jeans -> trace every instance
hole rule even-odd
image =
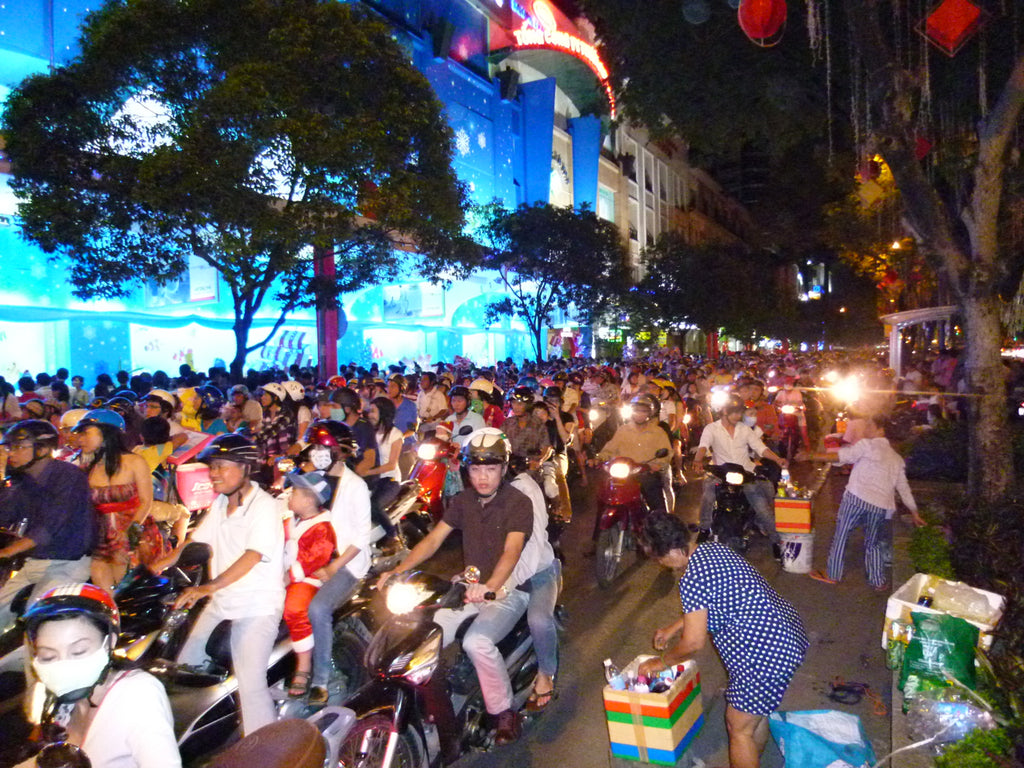
[[[333,615],[335,610],[349,600],[359,586],[360,580],[351,574],[346,567],[342,567],[326,582],[320,588],[310,602],[308,609],[308,615],[312,628],[313,647],[312,664],[313,671],[311,685],[326,687],[332,673]]]
[[[381,478],[376,483],[371,494],[371,522],[381,526],[387,537],[395,536],[395,528],[384,510],[398,495],[400,488],[399,483],[391,478]]]
[[[535,574],[530,581],[531,589],[527,611],[527,618],[536,652],[540,671],[553,679],[558,669],[558,638],[554,611],[562,583],[562,571],[561,562],[556,558],[549,567]]]
[[[237,680],[243,730],[243,735],[249,735],[261,727],[275,721],[276,717],[275,708],[267,683],[267,673],[270,657],[276,640],[281,619],[281,612],[279,608],[275,614],[231,619],[230,646],[233,672]],[[211,633],[224,618],[211,602],[203,610],[178,656],[179,664],[200,665],[207,661],[205,647]]]
[[[763,479],[759,479],[753,482],[745,484],[743,490],[748,502],[753,510],[758,525],[768,538],[772,544],[780,544],[780,538],[776,529],[774,513],[774,495],[771,483]],[[711,530],[716,490],[721,481],[716,477],[709,475],[705,477],[701,503],[699,528],[706,530]]]
[[[0,589],[0,633],[13,625],[16,618],[10,607],[12,602],[19,592],[27,586],[32,585],[32,589],[25,607],[28,607],[46,591],[54,587],[70,583],[84,582],[88,580],[90,575],[91,557],[86,556],[76,560],[51,560],[27,558],[23,567],[16,572]]]
[[[527,610],[530,595],[518,589],[513,589],[508,596],[491,602],[479,603],[467,603],[461,610],[441,609],[435,615],[435,621],[442,629],[444,646],[454,641],[459,626],[470,617],[476,617],[463,639],[463,649],[472,662],[476,671],[487,711],[494,716],[511,708],[513,700],[511,684],[504,660],[496,645],[514,626]]]

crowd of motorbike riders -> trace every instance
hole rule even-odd
[[[182,666],[202,664],[207,637],[223,619],[231,620],[230,647],[244,733],[250,733],[277,717],[267,683],[267,664],[283,615],[297,660],[287,693],[312,705],[326,704],[333,675],[331,618],[367,578],[383,584],[429,559],[452,530],[461,530],[465,562],[479,568],[479,581],[466,586],[467,609],[442,627],[445,646],[453,640],[458,623],[471,614],[478,616],[461,644],[474,665],[498,745],[518,739],[521,725],[497,643],[526,614],[539,664],[526,709],[542,710],[556,697],[557,637],[554,613],[561,577],[557,533],[572,521],[569,480],[584,486],[596,477],[587,469],[621,455],[647,467],[640,482],[651,510],[673,511],[674,493],[709,452],[700,435],[725,412],[759,430],[767,457],[784,466],[801,447],[816,446],[835,420],[825,378],[857,370],[872,391],[858,402],[864,413],[891,410],[896,389],[911,389],[928,419],[955,416],[956,405],[939,394],[954,389],[955,355],[912,364],[908,380],[898,383],[876,358],[744,353],[708,360],[680,355],[676,349],[630,363],[598,364],[581,358],[515,366],[510,359],[491,367],[439,364],[429,369],[350,365],[324,382],[306,370],[250,372],[243,383],[231,385],[223,368],[201,375],[183,365],[174,379],[163,372],[100,376],[91,389],[66,370],[19,379],[16,389],[0,378],[0,479],[1,562],[10,576],[0,587],[0,630],[15,622],[18,594],[32,673],[47,691],[45,714],[98,765],[179,766],[170,709],[159,682],[113,659],[120,614],[113,595],[127,573],[140,566],[157,574],[172,566],[190,542],[209,546],[211,579],[176,595],[175,609],[206,603],[177,659]],[[444,514],[414,541],[389,514],[426,443],[452,457],[436,486]],[[215,498],[205,515],[188,514],[175,500],[167,469],[175,453],[212,434],[192,460],[207,464]],[[714,480],[704,494],[699,526],[708,527]],[[754,491],[750,504],[761,514],[774,490]],[[374,556],[390,565],[371,575]]]

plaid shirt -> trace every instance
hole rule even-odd
[[[547,426],[531,415],[525,417],[525,426],[521,425],[519,419],[513,415],[504,420],[502,427],[511,444],[513,454],[522,457],[529,457],[539,455],[551,446]]]
[[[253,438],[260,452],[261,460],[265,461],[271,458],[284,455],[295,440],[296,425],[284,414],[280,414],[275,418],[264,416],[261,427]]]

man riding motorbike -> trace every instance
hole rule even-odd
[[[452,499],[443,519],[410,553],[394,571],[383,574],[378,582],[379,587],[393,574],[411,570],[433,556],[454,529],[461,530],[465,565],[479,568],[481,581],[466,587],[466,606],[460,610],[441,610],[434,618],[442,627],[444,645],[451,644],[459,627],[468,617],[477,616],[462,640],[463,648],[474,664],[488,713],[497,718],[496,744],[505,744],[519,738],[521,727],[517,713],[512,708],[512,686],[497,644],[512,628],[526,611],[531,596],[510,580],[534,527],[533,509],[529,498],[506,482],[510,453],[509,443],[500,436],[480,431],[463,446],[461,465],[467,488]],[[517,573],[520,579],[532,577],[533,573]],[[486,600],[488,593],[496,593],[496,600]]]

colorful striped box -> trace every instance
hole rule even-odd
[[[686,750],[703,723],[700,677],[696,662],[687,661],[685,668],[668,691],[661,693],[637,693],[604,687],[604,703],[612,755],[619,758],[663,765],[675,765]],[[633,663],[633,667],[650,656],[640,656]]]
[[[810,533],[812,529],[811,499],[774,498],[774,507],[776,528],[779,533]]]

